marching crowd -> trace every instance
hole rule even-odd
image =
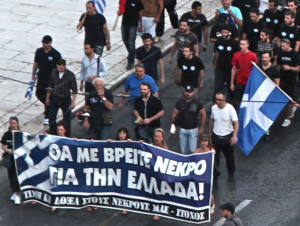
[[[176,12],[176,0],[128,0],[118,9],[118,15],[123,15],[121,31],[123,41],[128,53],[127,70],[135,69],[135,73],[127,78],[118,105],[122,111],[124,99],[129,92],[131,101],[130,114],[136,139],[168,149],[165,138],[165,132],[161,127],[160,119],[164,114],[165,110],[159,96],[158,84],[165,84],[165,75],[161,49],[153,44],[163,35],[164,25],[164,8],[168,12],[172,26],[175,31],[175,39],[168,62],[172,64],[174,55],[177,51],[177,62],[174,68],[174,81],[182,92],[182,98],[178,100],[174,108],[170,133],[174,134],[178,130],[181,153],[187,155],[193,153],[202,153],[215,150],[214,182],[216,182],[220,174],[219,165],[221,151],[225,156],[229,181],[233,181],[235,169],[234,151],[239,125],[237,114],[253,66],[252,61],[289,96],[294,99],[298,73],[300,69],[299,55],[300,39],[300,17],[297,0],[269,0],[267,9],[259,11],[259,0],[221,0],[222,7],[215,12],[215,22],[209,34],[208,22],[202,11],[202,4],[198,1],[194,1],[191,6],[191,11],[185,13],[179,18]],[[80,17],[77,29],[85,28],[84,53],[78,87],[74,73],[66,68],[66,62],[58,51],[52,47],[52,37],[46,34],[42,40],[42,47],[36,50],[32,72],[31,85],[36,82],[36,96],[45,106],[43,125],[50,125],[50,134],[71,137],[71,111],[74,107],[78,89],[87,93],[83,113],[77,116],[92,135],[91,139],[110,140],[111,126],[114,122],[112,112],[114,105],[114,96],[101,79],[108,74],[106,63],[102,56],[103,51],[111,49],[110,36],[105,17],[97,12],[93,1],[87,1],[86,12]],[[209,123],[209,135],[204,135],[203,130],[207,115],[199,98],[198,92],[203,86],[205,64],[201,61],[201,52],[207,51],[208,41],[214,46],[212,63],[215,77],[213,101]],[[11,117],[9,131],[4,134],[1,143],[6,155],[13,153],[11,141],[11,130],[18,130],[18,118]],[[11,198],[16,204],[20,204],[20,190],[13,165],[8,170],[11,187],[15,193]],[[233,217],[234,206],[229,203],[221,206],[223,216],[230,220],[227,225],[241,225],[240,221]],[[290,102],[287,107],[287,114],[282,126],[289,126],[297,106]],[[128,140],[128,128],[121,127],[117,133],[117,140]],[[59,108],[63,111],[64,124],[57,126],[56,117]],[[135,48],[136,36],[142,36],[143,46]],[[212,201],[211,214],[214,210],[214,205]],[[11,163],[14,164],[12,155],[10,155]],[[266,133],[265,137],[266,141],[270,133]],[[280,2],[282,10],[278,9]]]

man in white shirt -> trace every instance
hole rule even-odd
[[[237,114],[233,106],[226,102],[226,96],[220,92],[216,94],[216,104],[212,106],[211,116],[209,126],[209,134],[212,138],[212,141],[215,147],[216,152],[215,159],[215,163],[214,178],[216,181],[220,173],[218,170],[220,160],[220,156],[221,150],[225,156],[227,168],[229,176],[228,181],[233,181],[234,179],[235,166],[234,153],[234,146],[237,141],[237,136],[239,125]]]
[[[92,44],[85,44],[84,47],[85,55],[82,60],[80,79],[81,82],[79,90],[83,92],[83,84],[85,81],[85,92],[90,93],[91,93],[96,90],[94,86],[93,87],[92,81],[96,78],[101,78],[105,77],[108,73],[108,70],[105,63],[105,60],[95,53],[95,46]]]

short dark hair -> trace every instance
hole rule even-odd
[[[93,1],[87,1],[86,5],[87,4],[92,4],[94,8],[95,6],[95,5]]]
[[[184,45],[183,48],[189,48],[190,51],[194,53],[194,47],[190,45],[186,44],[188,45]]]
[[[223,97],[226,101],[226,95],[222,92],[217,92],[216,95],[223,95]]]
[[[128,139],[130,139],[129,132],[129,130],[125,127],[120,127],[117,131],[116,140],[120,140],[119,135],[120,132],[125,132],[126,134],[126,138],[125,136],[126,141]]]
[[[60,59],[57,61],[57,65],[62,65],[66,66],[66,61],[64,59]]]
[[[289,16],[293,19],[295,19],[296,15],[293,11],[289,10],[286,10],[285,12],[285,16]]]
[[[95,45],[91,43],[86,43],[83,45],[89,45],[91,47],[89,48],[95,49]]]
[[[142,40],[148,39],[152,39],[152,35],[148,33],[145,33],[141,36]]]
[[[249,45],[249,40],[247,39],[241,39],[240,42],[242,41],[246,41]]]
[[[266,36],[270,35],[270,32],[268,28],[263,28],[260,30],[260,34],[262,32],[266,34],[264,35],[268,35]]]
[[[269,57],[271,57],[271,52],[267,51],[263,51],[261,54],[261,56],[265,54],[269,54]]]
[[[287,0],[287,3],[292,2],[296,5],[298,6],[298,1],[296,0]]]
[[[151,90],[151,86],[150,83],[146,82],[142,82],[140,86],[143,86],[141,85],[145,86],[149,87],[147,88]]]
[[[196,9],[198,7],[202,7],[202,3],[198,1],[194,1],[192,4],[191,8],[194,9]]]
[[[279,2],[278,4],[278,0],[269,0],[269,3],[274,3],[275,6],[278,6]]]
[[[291,45],[290,44],[290,40],[286,38],[282,39],[281,39],[280,43],[283,43]]]
[[[179,24],[182,22],[186,22],[189,27],[190,25],[187,19],[183,18],[181,20],[180,18]]]
[[[259,15],[259,11],[258,8],[251,8],[250,11],[250,13],[254,13],[258,15]]]

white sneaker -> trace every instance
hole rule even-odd
[[[49,125],[49,119],[44,119],[43,124],[44,125]]]
[[[287,127],[291,124],[291,120],[285,119],[282,125],[283,127]]]
[[[15,204],[17,204],[17,205],[21,204],[21,199],[19,195],[16,195],[15,200]]]
[[[296,110],[297,110],[297,107],[296,106],[292,106],[294,107],[292,108],[290,118],[293,118]]]
[[[16,196],[17,196],[15,192],[10,198],[10,200],[15,201]]]
[[[157,43],[160,42],[160,37],[155,37],[155,41],[153,42]]]

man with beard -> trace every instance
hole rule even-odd
[[[289,9],[290,10],[295,13],[296,17],[295,15],[295,24],[299,26],[300,24],[300,14],[298,12],[298,1],[296,0],[287,0],[287,4]]]
[[[284,13],[281,11],[277,9],[278,5],[278,0],[269,0],[269,2],[268,9],[266,9],[263,15],[263,19],[264,19],[271,34],[271,39],[272,39],[278,35],[278,29],[280,24],[283,23],[284,23]]]
[[[228,94],[230,99],[234,99],[234,93],[230,88],[231,71],[232,67],[231,61],[232,61],[234,54],[240,50],[239,46],[239,42],[230,36],[230,28],[227,23],[225,26],[224,24],[221,31],[222,37],[218,39],[214,48],[215,54],[213,66],[214,66],[215,78],[214,95],[213,99],[215,100],[215,97],[216,93],[221,92],[223,91],[225,82],[228,90]]]
[[[259,12],[257,8],[252,8],[250,11],[250,21],[244,23],[243,30],[243,39],[248,39],[250,43],[249,50],[250,50],[255,53],[257,50],[257,44],[260,39],[260,30],[267,27],[264,21],[259,19]]]
[[[176,124],[179,128],[179,133],[181,153],[187,155],[192,153],[197,147],[197,135],[203,134],[203,131],[206,119],[206,112],[200,100],[194,98],[194,90],[193,86],[186,86],[185,89],[185,97],[177,101],[173,114],[172,120],[171,133],[175,133],[176,129],[174,129]],[[201,115],[201,120],[200,127],[198,130],[199,120],[199,115]],[[176,122],[174,121],[176,117]]]
[[[277,57],[279,52],[279,48],[275,40],[270,41],[270,34],[268,29],[267,28],[263,28],[260,32],[260,40],[258,43],[257,52],[258,60],[261,64],[262,60],[261,57],[263,52],[269,52],[271,56],[271,61],[276,67],[277,61]]]
[[[258,64],[259,68],[278,86],[280,85],[280,75],[277,67],[273,65],[272,66],[271,59],[272,59],[271,54],[270,52],[264,51],[265,52],[261,52],[261,63]],[[265,134],[265,140],[269,140],[269,137],[270,133],[268,129]]]
[[[196,56],[192,55],[194,54],[194,50],[189,46],[185,46],[183,49],[183,56],[181,56],[178,60],[177,67],[178,65],[179,71],[179,79],[177,84],[180,84],[180,87],[184,96],[185,91],[185,87],[189,86],[193,86],[194,88],[195,97],[197,98],[198,88],[202,88],[203,87],[204,75],[204,68],[205,68],[200,58]]]
[[[232,6],[234,6],[240,9],[241,12],[243,17],[243,21],[244,23],[248,21],[250,21],[250,11],[252,8],[256,8],[258,7],[257,0],[233,0],[232,2]]]
[[[44,119],[43,124],[48,126],[49,122],[49,106],[45,103],[46,101],[47,91],[46,89],[48,86],[51,75],[52,70],[56,68],[57,63],[60,58],[61,60],[61,54],[55,49],[51,46],[52,42],[52,40],[51,36],[47,35],[43,37],[42,42],[43,47],[37,49],[35,53],[34,63],[33,66],[31,82],[34,84],[34,83],[36,79],[35,75],[37,71],[38,68],[39,70],[37,80],[36,95],[37,99],[44,104],[45,109],[44,114]]]
[[[297,72],[299,72],[300,66],[299,57],[297,52],[291,48],[289,39],[282,39],[281,42],[281,47],[282,51],[279,53],[277,61],[277,66],[280,71],[281,78],[280,83],[280,87],[290,98],[294,99],[295,93],[295,88]],[[291,120],[289,119],[293,118],[296,108],[296,106],[292,112],[293,107],[293,103],[289,102],[287,106],[287,114],[286,118],[281,126],[285,127],[289,126],[291,124]]]
[[[95,46],[92,44],[88,43],[84,45],[84,47],[85,55],[82,60],[80,78],[79,78],[81,82],[79,90],[83,92],[83,85],[85,81],[85,92],[90,93],[94,92],[95,88],[92,82],[95,78],[100,77],[100,78],[104,77],[108,74],[108,70],[105,63],[105,60],[95,53]]]
[[[215,98],[216,100],[216,104],[212,106],[210,122],[209,123],[209,134],[212,138],[212,142],[214,145],[216,151],[215,160],[214,180],[216,180],[220,174],[218,170],[220,161],[220,155],[222,150],[226,160],[227,170],[229,175],[228,180],[233,182],[234,178],[235,167],[234,150],[234,146],[237,141],[237,136],[239,127],[239,123],[238,119],[237,114],[233,106],[226,101],[226,96],[222,93],[217,93]]]
[[[145,33],[140,37],[142,37],[143,43],[144,45],[140,47],[136,50],[136,57],[138,61],[138,63],[141,62],[145,65],[145,73],[153,78],[156,83],[159,79],[158,74],[158,66],[157,68],[158,62],[160,66],[161,78],[161,84],[164,84],[165,79],[164,72],[164,66],[162,57],[162,53],[160,48],[153,45],[152,44],[153,42],[151,34],[147,33]]]
[[[203,31],[204,40],[203,47],[203,51],[206,51],[207,47],[208,37],[208,22],[204,14],[202,14],[202,4],[198,1],[194,1],[192,4],[192,11],[184,13],[181,17],[181,19],[185,19],[189,22],[191,29],[192,32],[197,36],[199,44],[199,48],[202,41],[202,33]]]
[[[148,143],[153,143],[155,129],[161,127],[160,119],[164,114],[163,106],[161,100],[156,96],[151,93],[151,85],[146,82],[142,82],[140,88],[141,96],[136,98],[134,109],[134,113],[139,123],[137,128],[138,140],[142,140]]]
[[[296,51],[297,52],[299,51],[300,43],[300,31],[299,27],[295,24],[295,18],[296,14],[294,12],[290,11],[286,11],[285,14],[285,24],[281,24],[279,27],[278,33],[276,38],[277,42],[277,45],[280,46],[281,40],[282,39],[289,39],[290,43],[290,47]]]
[[[235,106],[238,111],[245,89],[245,88],[253,66],[251,62],[259,63],[258,62],[257,57],[253,52],[248,49],[249,45],[249,41],[246,39],[242,39],[240,42],[240,51],[234,54],[232,61],[232,65],[233,65],[231,72],[231,90],[236,92],[235,93]],[[235,77],[236,79],[236,85],[235,82]]]

